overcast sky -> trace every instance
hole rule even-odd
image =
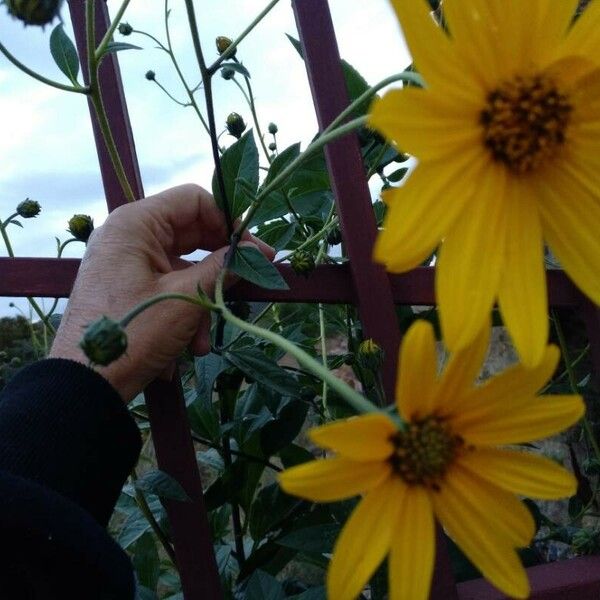
[[[99,226],[107,216],[85,97],[53,89],[27,77],[0,55],[0,218],[6,218],[27,195],[41,203],[43,211],[37,219],[27,221],[25,229],[10,228],[15,253],[20,256],[54,256],[56,249],[54,238],[67,239],[66,222],[75,213],[89,213]],[[135,35],[125,38],[117,34],[116,38],[142,46],[145,50],[120,52],[119,56],[146,195],[179,183],[194,182],[209,188],[213,167],[207,135],[191,109],[179,107],[143,77],[149,68],[176,98],[185,99],[170,62],[147,38]],[[282,0],[241,45],[237,56],[251,72],[259,119],[264,130],[271,120],[279,125],[278,141],[280,150],[299,140],[305,146],[317,129],[304,65],[284,34],[297,35],[289,0]],[[361,72],[371,85],[404,68],[410,61],[388,0],[329,0],[342,56]],[[224,35],[235,38],[266,4],[268,0],[196,0],[200,31],[208,62],[216,57],[215,36]],[[24,28],[0,7],[0,40],[25,64],[50,78],[68,83],[53,63],[47,47],[51,28]],[[181,66],[191,82],[197,81],[197,67],[191,46],[183,0],[171,0],[171,35]],[[164,41],[163,0],[132,0],[124,20]],[[251,115],[235,84],[215,78],[217,123],[223,123],[231,111],[239,112],[250,125]],[[80,244],[70,244],[64,256],[80,256],[84,247]],[[11,299],[0,298],[0,315],[16,313],[7,306]],[[67,8],[62,10],[67,31],[71,32]],[[121,2],[108,0],[113,12]],[[229,145],[234,139],[226,136],[221,139]],[[5,248],[0,245],[0,255],[5,255]]]

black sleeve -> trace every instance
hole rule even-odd
[[[129,599],[134,597],[134,582],[132,568],[127,556],[108,535],[105,528],[124,482],[137,460],[141,447],[139,431],[118,394],[103,377],[78,362],[49,358],[25,368],[12,379],[0,395],[0,527],[3,548],[8,551],[8,559],[0,560],[0,598],[76,598]]]

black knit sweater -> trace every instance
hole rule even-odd
[[[103,377],[77,362],[49,358],[25,368],[12,379],[0,395],[0,548],[0,599],[18,600],[71,598],[132,599],[135,594],[134,578],[129,558],[108,535],[105,529],[124,482],[137,460],[141,447],[140,433],[118,394]]]

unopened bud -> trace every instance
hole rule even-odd
[[[309,252],[303,251],[297,251],[292,255],[291,260],[291,265],[295,273],[299,275],[308,276],[308,274],[314,270],[315,266],[315,262],[313,256]]]
[[[333,246],[340,244],[342,241],[342,236],[341,231],[339,227],[335,227],[331,230],[330,230],[327,236],[327,243]]]
[[[271,122],[270,124],[269,122],[268,129],[269,133],[273,135],[277,134],[278,130],[278,126],[275,123]]]
[[[68,222],[68,231],[73,237],[79,241],[86,243],[94,229],[93,219],[90,216],[82,214],[75,214]]]
[[[268,145],[268,149],[273,152],[277,149],[277,144],[273,142]]]
[[[52,22],[59,13],[63,0],[5,0],[4,3],[12,16],[22,21],[27,25],[32,25],[43,26]]]
[[[119,24],[118,29],[119,33],[124,36],[130,36],[133,31],[133,27],[128,23],[124,22],[124,23]]]
[[[27,198],[17,205],[16,212],[23,218],[32,218],[37,216],[41,212],[41,208],[40,204],[36,201]]]
[[[371,371],[375,371],[379,370],[383,363],[384,355],[382,348],[372,339],[370,338],[361,342],[358,348],[356,359],[359,365],[363,368]]]
[[[226,127],[230,135],[231,135],[239,140],[246,128],[246,124],[243,119],[238,113],[232,112],[227,118],[226,123]]]
[[[154,81],[156,76],[154,71],[152,70],[148,70],[145,75],[145,78],[149,81]]]
[[[229,38],[224,36],[218,36],[215,41],[216,45],[219,55],[223,55],[231,45],[233,41]],[[232,59],[236,54],[237,48],[233,52],[230,56]]]
[[[105,316],[87,326],[82,339],[80,343],[81,348],[90,361],[94,364],[105,366],[111,363],[123,355],[127,348],[127,336],[122,326],[117,322]]]
[[[232,68],[226,66],[221,69],[221,76],[226,80],[231,80],[234,76],[236,71]]]

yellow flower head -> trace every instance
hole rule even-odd
[[[515,549],[528,545],[535,531],[532,516],[514,494],[543,499],[567,497],[576,491],[576,481],[570,473],[552,461],[524,452],[495,446],[533,441],[553,434],[576,422],[585,411],[580,396],[535,396],[538,391],[555,370],[559,353],[554,346],[547,347],[540,365],[531,370],[517,365],[476,388],[473,384],[487,350],[489,333],[479,335],[471,346],[453,356],[442,374],[438,378],[435,339],[431,325],[422,321],[411,326],[402,346],[395,404],[406,427],[401,428],[385,413],[372,413],[312,429],[311,437],[318,446],[334,451],[336,456],[294,467],[281,474],[280,483],[286,492],[315,501],[331,501],[364,495],[337,539],[328,574],[328,597],[337,600],[356,598],[385,556],[389,555],[390,600],[424,600],[428,599],[435,551],[434,516],[488,580],[511,597],[526,598],[529,591],[528,581]]]
[[[547,303],[544,264],[544,239],[572,279],[595,303],[600,303],[600,68],[600,2],[593,2],[572,26],[578,0],[445,0],[443,5],[448,35],[429,18],[427,0],[392,0],[416,65],[429,87],[390,91],[371,108],[370,124],[402,149],[415,155],[420,163],[404,187],[387,192],[388,212],[384,230],[376,243],[375,258],[393,272],[403,272],[420,264],[443,239],[437,264],[436,287],[444,339],[452,351],[464,348],[476,337],[496,299],[523,363],[532,367],[542,360],[548,335]]]

